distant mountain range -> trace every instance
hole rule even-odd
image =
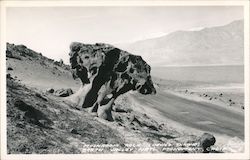
[[[237,20],[223,26],[219,26],[208,28],[204,28],[198,31],[176,31],[161,37],[139,41],[133,43],[119,44],[117,46],[134,54],[143,55],[141,56],[153,66],[178,65],[222,65],[243,64],[244,54],[244,20]]]

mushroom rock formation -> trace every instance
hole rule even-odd
[[[151,79],[150,71],[151,69],[149,65],[143,60],[141,56],[134,55],[122,50],[118,49],[111,45],[102,43],[90,44],[85,44],[77,42],[73,42],[70,46],[70,60],[72,72],[74,78],[80,78],[82,85],[79,90],[79,91],[67,98],[72,102],[72,103],[83,108],[88,108],[90,112],[95,112],[100,117],[104,119],[112,121],[113,120],[111,112],[113,103],[118,96],[127,92],[131,90],[136,90],[142,94],[155,94],[156,92],[153,83]]]

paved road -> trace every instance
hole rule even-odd
[[[204,102],[198,102],[189,100],[173,95],[169,93],[158,91],[156,95],[151,96],[147,96],[136,94],[136,99],[142,104],[150,106],[159,111],[163,116],[187,126],[192,127],[204,131],[213,132],[227,135],[232,137],[236,136],[244,140],[244,114],[234,111],[228,110],[222,107],[217,106],[213,104],[209,104]]]

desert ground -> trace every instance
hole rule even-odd
[[[86,111],[76,109],[64,102],[64,97],[59,97],[48,90],[70,89],[75,93],[80,86],[80,81],[73,79],[68,65],[54,61],[23,46],[19,46],[13,45],[6,57],[7,69],[7,137],[8,153],[12,154],[21,153],[75,153],[149,153],[157,153],[161,152],[172,153],[197,153],[202,152],[199,145],[195,149],[191,147],[175,150],[171,148],[180,147],[187,147],[183,144],[199,144],[203,133],[211,133],[216,139],[216,143],[211,148],[211,153],[232,152],[244,152],[244,93],[240,89],[239,93],[235,88],[204,87],[204,83],[167,80],[155,77],[153,79],[157,93],[156,95],[144,95],[134,92],[130,92],[121,96],[115,101],[115,105],[112,111],[114,119],[113,122],[106,121],[90,114]],[[170,144],[175,147],[166,148],[166,144]],[[107,146],[112,143],[115,146]],[[98,147],[92,145],[102,145]]]

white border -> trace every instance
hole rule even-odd
[[[53,158],[60,159],[250,159],[249,150],[249,73],[249,63],[250,59],[249,54],[249,1],[247,0],[229,1],[231,0],[217,1],[175,1],[154,0],[118,1],[108,1],[104,0],[100,1],[95,1],[85,0],[83,1],[0,1],[1,13],[1,24],[0,28],[1,42],[0,66],[1,72],[0,76],[1,78],[1,86],[0,84],[1,94],[0,98],[1,102],[1,133],[1,150],[0,148],[1,157],[0,159],[5,160],[15,159],[19,160],[24,159],[49,159]],[[244,6],[244,62],[245,66],[244,70],[245,76],[245,152],[243,153],[227,154],[229,153],[217,154],[150,154],[83,154],[79,155],[63,154],[52,154],[40,155],[34,154],[30,155],[18,154],[13,154],[9,155],[7,154],[6,123],[6,63],[5,55],[6,41],[6,7],[53,7],[96,6],[211,6]]]

